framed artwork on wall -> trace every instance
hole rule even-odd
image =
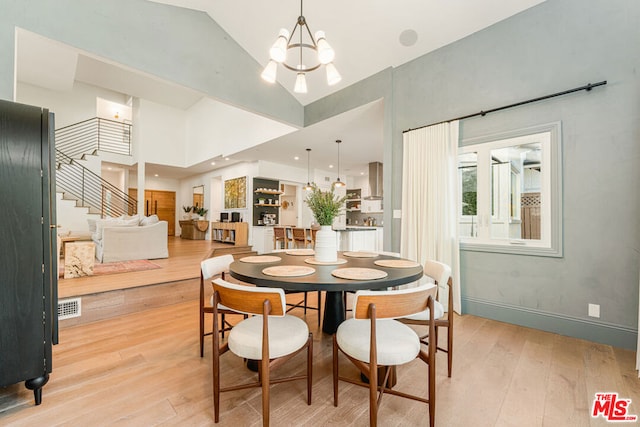
[[[228,180],[225,180],[225,197],[224,195],[225,203],[225,209],[246,208],[246,177],[241,177],[232,179]]]

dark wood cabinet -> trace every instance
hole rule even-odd
[[[0,100],[0,324],[0,387],[24,381],[27,388],[34,390],[36,404],[41,403],[42,389],[52,371],[52,344],[57,344],[57,276],[55,200],[53,116],[45,109]]]

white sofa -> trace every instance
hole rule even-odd
[[[92,235],[92,239],[96,247],[96,257],[99,262],[108,262],[147,259],[168,258],[168,223],[164,221],[158,221],[156,217],[144,217],[139,220],[135,216],[128,219],[115,219],[97,220],[95,231]]]

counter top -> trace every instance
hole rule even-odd
[[[344,228],[337,228],[333,230],[336,231],[365,231],[370,230],[372,231],[377,229],[379,227],[367,226],[348,226]]]

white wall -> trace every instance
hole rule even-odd
[[[297,130],[293,127],[237,108],[214,101],[209,98],[203,98],[187,111],[187,130],[186,139],[188,143],[186,150],[186,165],[192,165],[201,162],[203,158],[208,158],[231,155],[246,149]]]
[[[147,163],[153,163],[181,167],[185,167],[186,129],[186,112],[181,110],[142,99],[140,99],[134,127],[137,128],[136,137],[134,144],[138,146],[137,155],[138,159],[142,159]]]
[[[75,82],[71,91],[54,91],[20,82],[17,85],[17,96],[16,101],[21,103],[38,106],[46,108],[55,113],[55,125],[56,129],[86,120],[97,116],[96,105],[96,98],[100,97],[113,102],[120,103],[125,103],[126,99],[125,95],[105,89],[78,82]]]
[[[181,219],[183,212],[182,205],[192,205],[192,190],[194,186],[204,185],[205,203],[209,210],[206,218],[210,221],[218,221],[220,210],[224,210],[224,181],[230,179],[247,176],[247,209],[233,209],[234,212],[239,212],[244,222],[252,223],[252,213],[251,196],[253,191],[252,184],[253,177],[256,176],[257,167],[257,163],[240,163],[234,165],[184,179],[179,182],[179,192],[175,200],[179,210],[179,216]],[[219,200],[212,200],[213,196],[217,194],[219,196]],[[249,239],[251,239],[251,227],[249,227]],[[212,184],[219,187],[215,189],[211,188]],[[176,223],[177,231],[180,223]],[[209,230],[206,237],[209,238]]]

